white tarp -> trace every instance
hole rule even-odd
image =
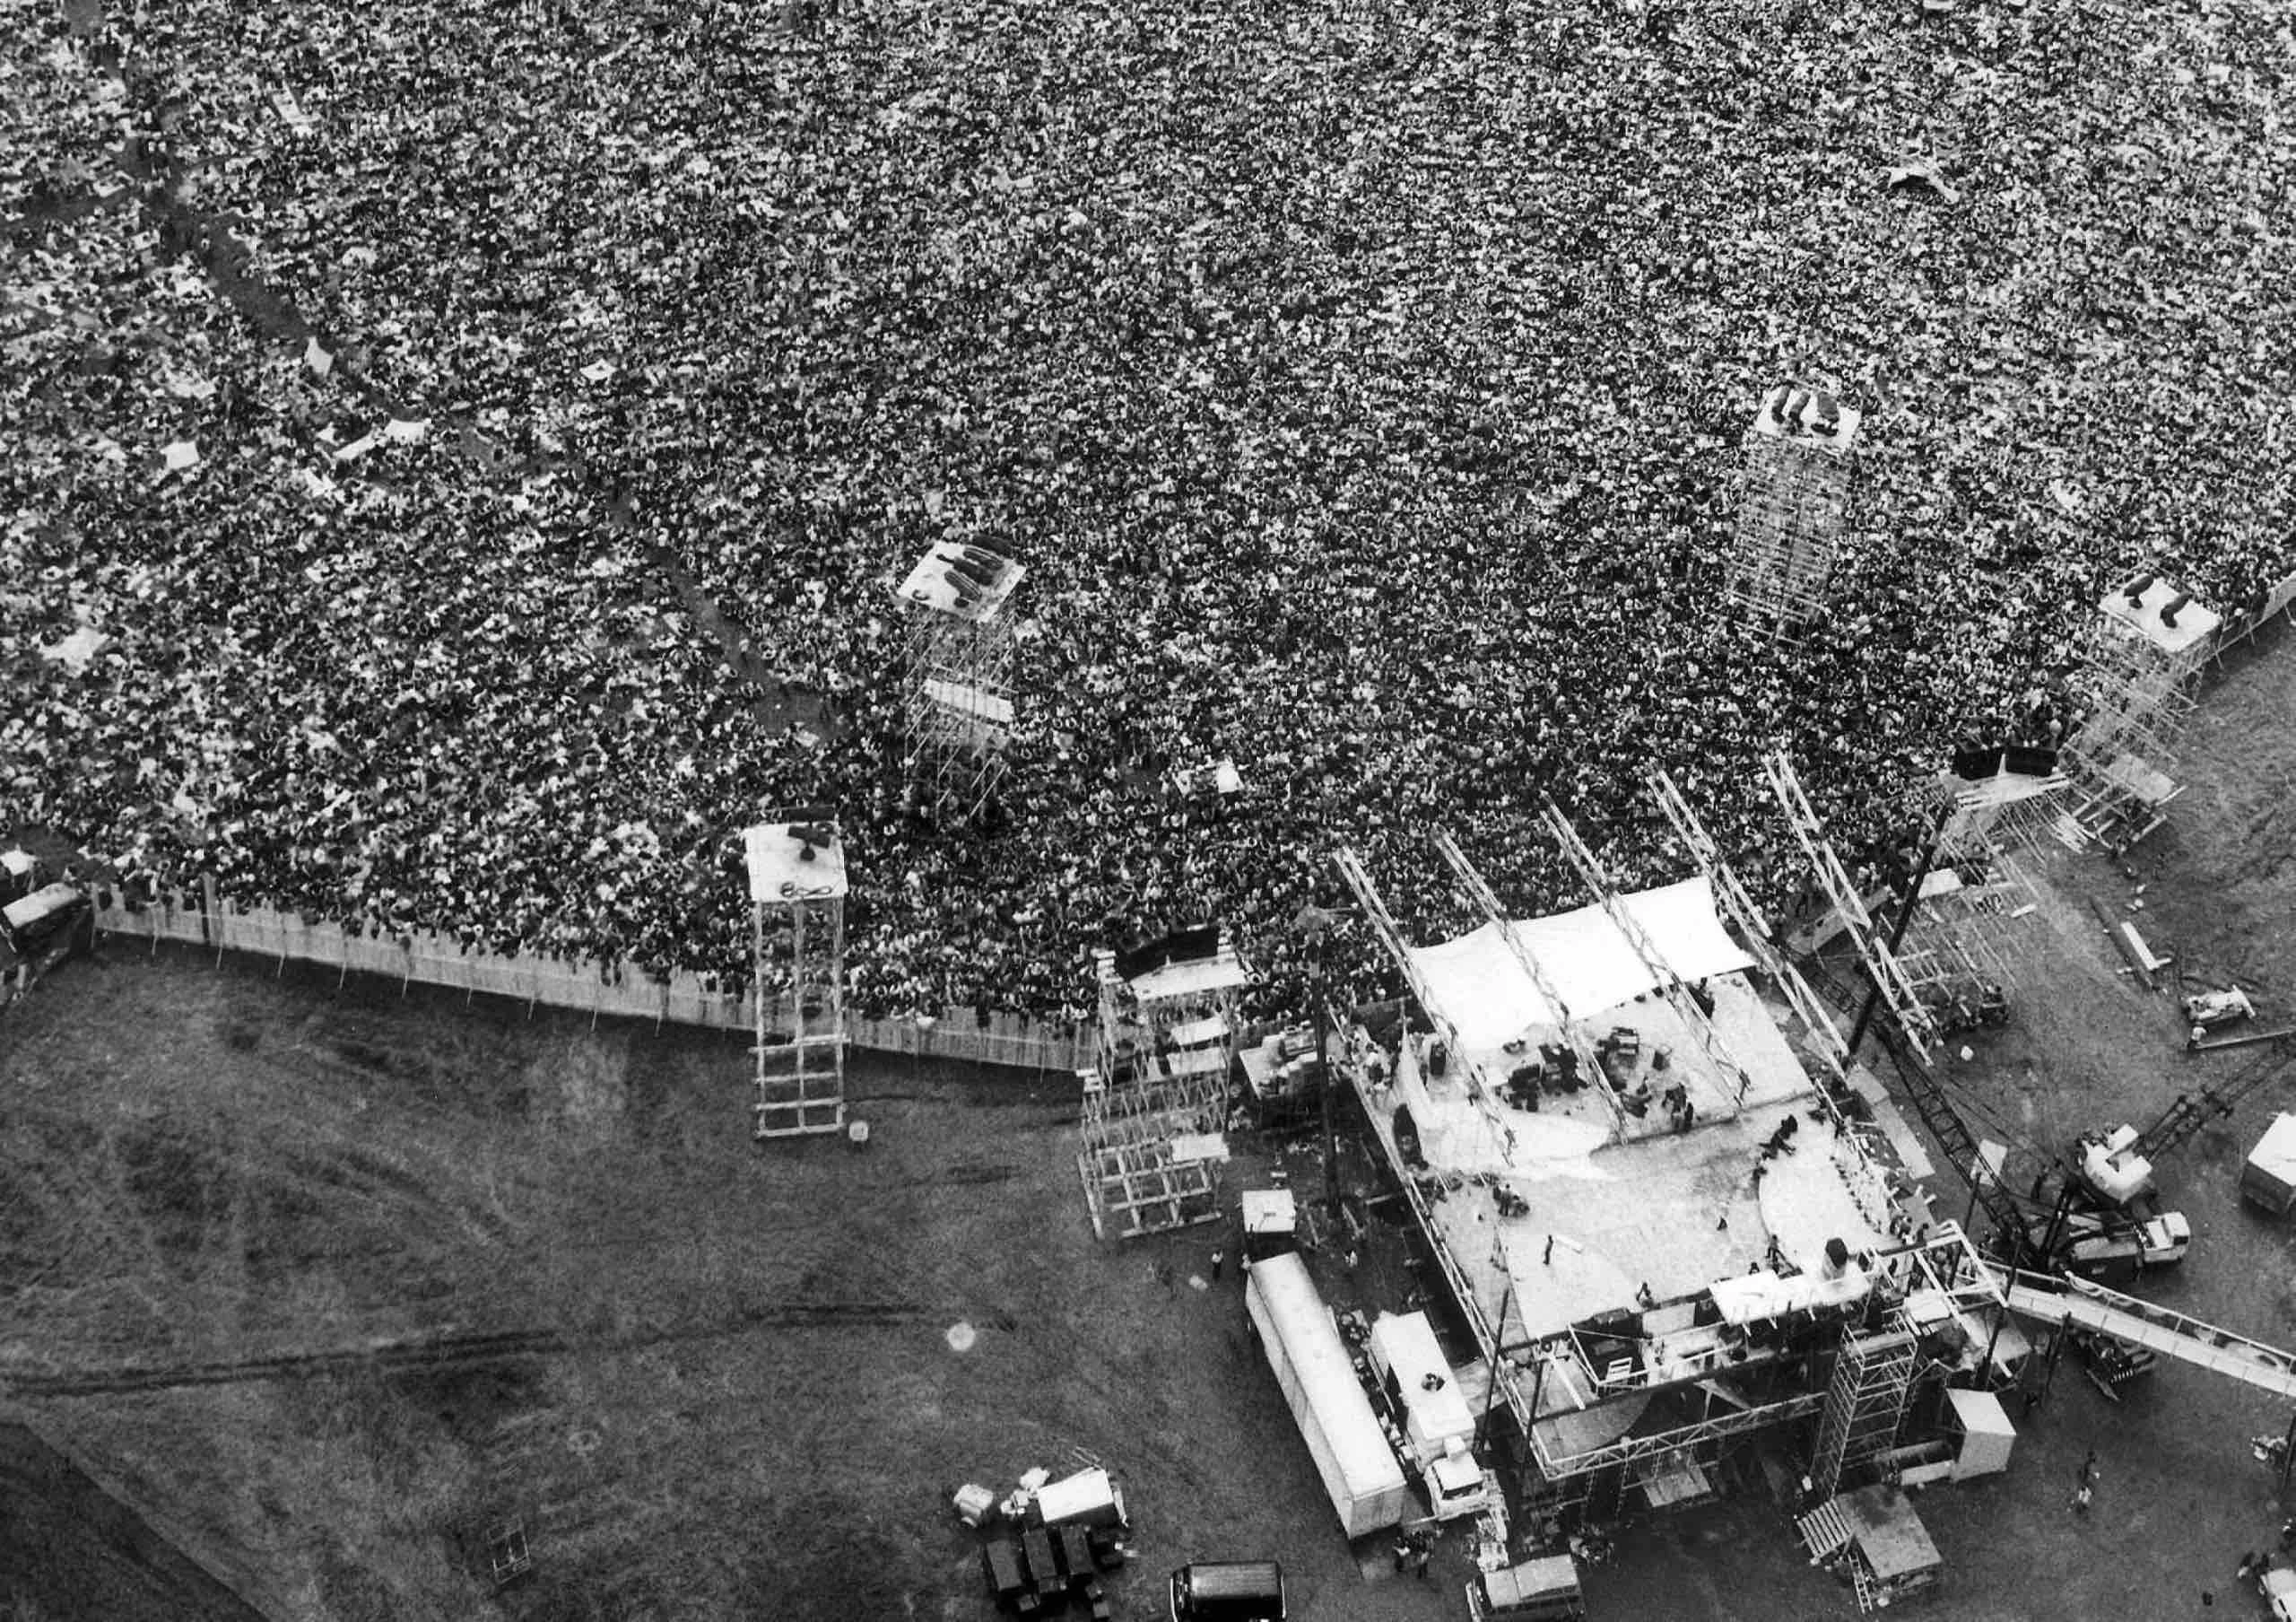
[[[1410,948],[1412,957],[1438,1007],[1431,1011],[1452,1025],[1460,1042],[1471,1048],[1498,1048],[1534,1026],[1559,1025],[1559,1013],[1550,1007],[1492,923],[1439,946]],[[1552,917],[1507,923],[1575,1018],[1589,1019],[1651,990],[1658,983],[1631,946],[1598,905]],[[1676,975],[1690,981],[1744,970],[1752,964],[1717,919],[1710,885],[1702,876],[1621,898],[1627,911]]]

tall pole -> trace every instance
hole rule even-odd
[[[1316,993],[1315,1003],[1324,1148],[1326,1216],[1335,1221],[1340,1216],[1341,1204],[1336,1132],[1335,1081],[1329,1056],[1329,997],[1328,978],[1329,933],[1326,929],[1316,942]]]

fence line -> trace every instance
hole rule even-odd
[[[167,894],[132,911],[117,899],[97,914],[97,928],[114,936],[183,944],[274,959],[283,972],[288,959],[338,968],[338,982],[352,971],[413,982],[503,998],[601,1016],[747,1032],[752,1026],[752,1003],[745,992],[710,990],[700,975],[679,970],[661,980],[622,965],[564,961],[534,955],[503,955],[467,950],[456,940],[427,931],[376,935],[266,907],[222,902],[209,878],[195,892]],[[1091,1022],[1035,1019],[1006,1012],[949,1007],[929,1021],[849,1016],[846,1024],[851,1045],[874,1051],[1030,1069],[1073,1070],[1091,1064],[1093,1055]],[[786,997],[768,1015],[788,1015]]]

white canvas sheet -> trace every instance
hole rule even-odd
[[[1561,1022],[1492,923],[1450,941],[1411,950],[1411,955],[1439,1007],[1433,1010],[1454,1026],[1461,1042],[1472,1049],[1499,1048],[1535,1026],[1553,1026]],[[1506,926],[1528,950],[1573,1018],[1589,1019],[1654,989],[1657,982],[1600,906],[1591,906],[1542,920],[1509,920]],[[1708,881],[1703,876],[1622,897],[1627,910],[1677,975],[1692,981],[1748,969],[1752,962],[1720,925]]]

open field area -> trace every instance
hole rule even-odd
[[[748,1138],[739,1045],[670,1032],[602,1029],[209,962],[121,950],[68,968],[0,1025],[0,1374],[10,1407],[90,1464],[165,1534],[271,1618],[924,1618],[982,1622],[990,1615],[946,1489],[1091,1455],[1121,1472],[1139,1524],[1139,1563],[1115,1581],[1120,1618],[1154,1615],[1153,1578],[1187,1558],[1274,1553],[1287,1563],[1307,1622],[1460,1617],[1458,1553],[1438,1558],[1439,1587],[1359,1577],[1274,1385],[1246,1339],[1234,1272],[1203,1289],[1208,1233],[1115,1250],[1093,1245],[1074,1171],[1074,1094],[1059,1078],[944,1071],[870,1058],[856,1077],[871,1145],[758,1148]],[[2121,1615],[2254,1614],[2231,1568],[2279,1524],[2272,1481],[2244,1445],[2289,1416],[2217,1377],[2169,1365],[2112,1408],[2066,1364],[2005,1479],[1926,1494],[1922,1511],[1949,1562],[1948,1587],[1912,1612],[1944,1621]],[[2135,888],[2101,857],[2060,858],[2031,932],[2019,1019],[1958,1073],[1970,1106],[2020,1148],[2159,1112],[2191,1064],[2166,1002],[2131,985],[2081,897]],[[2269,993],[2296,892],[2279,794],[2296,753],[2284,644],[2238,659],[2196,724],[2187,801],[2135,862],[2160,946]],[[1853,1614],[1848,1593],[1806,1566],[1777,1511],[1744,1502],[1637,1529],[1587,1585],[1596,1618],[1820,1619]],[[2195,1219],[2193,1258],[2146,1285],[2188,1312],[2273,1342],[2296,1342],[2289,1232],[2242,1211],[2231,1186],[2245,1146],[2294,1084],[2273,1087],[2161,1168],[2166,1195]],[[57,1557],[7,1575],[27,1616],[207,1616],[178,1599],[91,1607],[87,1595],[135,1592],[84,1527],[49,1526]],[[538,1576],[497,1600],[480,1578],[479,1533],[509,1513],[527,1520]],[[1411,1284],[1392,1234],[1349,1278],[1318,1257],[1333,1293],[1396,1305]],[[2106,1475],[2090,1515],[2067,1511],[2073,1469],[2094,1445]],[[38,1525],[15,1472],[0,1474],[0,1525]]]

